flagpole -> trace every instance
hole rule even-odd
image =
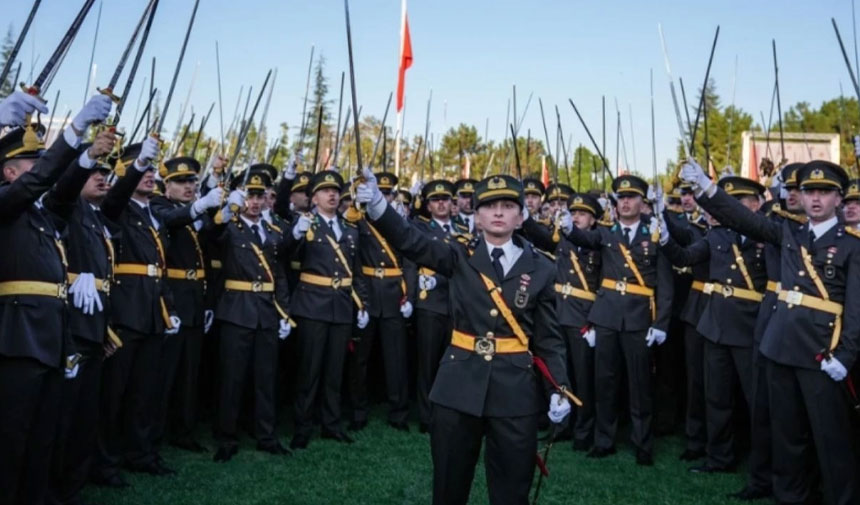
[[[400,178],[400,152],[402,133],[402,120],[403,112],[402,108],[398,107],[396,117],[395,148],[395,176]],[[400,47],[398,65],[398,77],[400,74],[400,66],[402,65],[402,61],[404,49],[405,39],[406,4],[406,0],[401,0],[401,16],[400,39]]]

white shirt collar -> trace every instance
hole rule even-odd
[[[452,224],[450,220],[446,221],[440,221],[439,219],[433,218],[433,222],[434,220],[438,226],[443,227],[447,225],[449,228],[449,232],[452,228]]]
[[[135,203],[141,208],[145,208],[148,207],[148,202],[142,202],[134,198],[131,198],[130,200]]]
[[[637,220],[635,223],[628,225],[624,224],[619,221],[619,225],[623,234],[625,228],[630,228],[631,232],[630,239],[631,243],[635,239],[636,235],[641,223],[641,220]]]
[[[262,219],[270,223],[271,225],[272,221],[271,209],[264,209],[262,212]]]
[[[809,229],[815,233],[816,240],[821,237],[825,234],[832,228],[838,224],[838,219],[835,215],[827,220],[820,223],[813,225],[810,221]]]
[[[262,219],[258,222],[254,222],[245,216],[240,214],[240,218],[245,222],[247,226],[252,227],[250,226],[256,225],[260,228],[262,228]]]

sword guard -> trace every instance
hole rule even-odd
[[[28,86],[22,82],[20,83],[20,87],[23,92],[35,97],[43,103],[47,103],[47,100],[40,95],[40,89],[34,86]]]
[[[113,93],[113,90],[110,86],[105,88],[96,88],[99,93],[109,97],[114,103],[119,104],[121,100],[121,98]]]

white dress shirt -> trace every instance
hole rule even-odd
[[[810,220],[809,227],[810,231],[815,234],[815,240],[817,240],[825,234],[832,228],[838,224],[838,219],[835,215],[827,220],[814,225]]]
[[[492,251],[497,248],[501,248],[504,253],[499,259],[503,269],[504,274],[507,275],[522,253],[523,249],[515,245],[512,239],[509,239],[506,243],[501,246],[495,246],[486,241],[484,241],[487,247],[487,252],[492,262]]]
[[[628,245],[632,244],[636,236],[641,223],[638,219],[635,223],[628,225],[622,224],[624,223],[619,222],[619,226],[621,227],[622,235],[624,235],[624,229],[629,227],[630,231]]]
[[[342,232],[336,215],[330,218],[326,217],[321,214],[317,213],[320,219],[324,220],[331,229],[334,234],[337,241],[340,241],[342,234]]]
[[[135,203],[149,215],[152,226],[155,230],[160,230],[160,224],[153,214],[152,215],[151,209],[148,202],[142,202],[134,198],[131,198],[131,201]]]
[[[247,218],[243,215],[240,215],[240,217],[251,230],[251,226],[257,226],[257,232],[260,238],[261,243],[265,244],[266,240],[266,233],[263,224],[263,220],[261,219],[256,223]]]

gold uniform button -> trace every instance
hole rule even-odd
[[[800,271],[799,270],[798,275],[802,277],[806,275],[805,271]]]
[[[729,267],[733,270],[736,270],[737,269],[737,265],[733,264]]]
[[[484,360],[489,362],[490,361],[494,358],[490,355],[484,355]]]
[[[492,331],[488,331],[486,334],[486,338],[488,338],[490,339],[494,338],[494,333]]]
[[[494,308],[490,310],[490,314],[493,318],[494,317],[498,316],[498,310]]]

